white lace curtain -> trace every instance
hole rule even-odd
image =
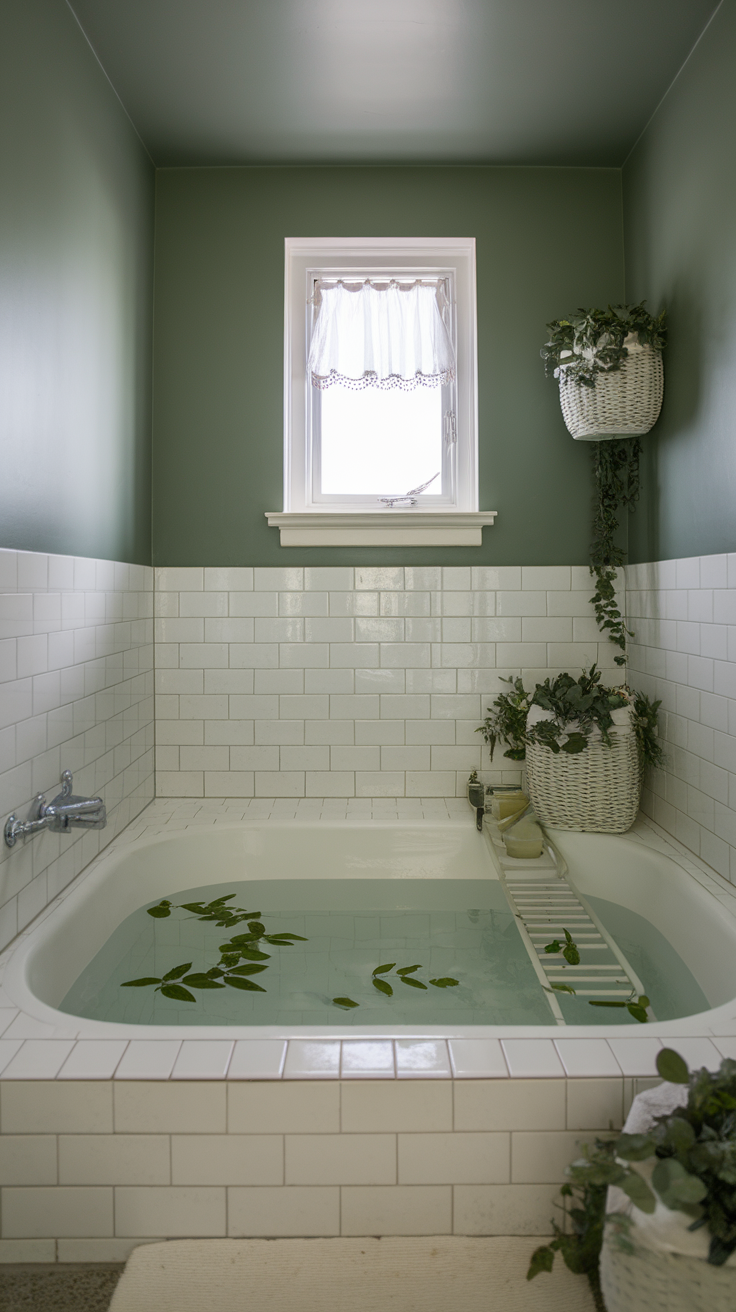
[[[313,387],[324,389],[336,384],[355,390],[368,388],[412,390],[420,385],[433,387],[451,382],[455,377],[455,357],[451,337],[441,313],[440,300],[445,305],[443,280],[411,283],[362,281],[350,282],[339,280],[335,284],[318,284],[319,309],[312,336],[308,367]]]

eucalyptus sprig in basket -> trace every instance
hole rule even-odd
[[[526,761],[529,791],[538,819],[552,827],[582,831],[621,833],[631,827],[638,810],[642,776],[647,767],[661,764],[662,752],[657,733],[657,714],[660,704],[625,685],[616,688],[603,686],[600,673],[595,665],[576,679],[566,672],[537,684],[531,693],[526,690],[521,678],[509,678],[510,691],[497,696],[479,730],[493,754],[500,741],[508,744],[503,755],[515,761]]]

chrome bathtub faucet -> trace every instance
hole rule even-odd
[[[9,817],[4,828],[5,844],[12,848],[19,837],[31,836],[44,830],[55,832],[67,832],[72,828],[102,828],[106,826],[106,808],[101,798],[86,798],[72,794],[73,775],[71,771],[66,770],[61,774],[62,791],[48,804],[44,794],[39,794],[33,799],[26,821],[20,821],[14,813]]]

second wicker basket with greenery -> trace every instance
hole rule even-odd
[[[632,826],[638,810],[643,772],[647,766],[661,764],[662,750],[657,737],[657,714],[660,704],[625,686],[610,688],[602,686],[600,673],[595,665],[576,680],[567,672],[538,684],[531,693],[525,689],[521,678],[505,680],[512,688],[495,699],[480,730],[493,755],[499,741],[509,744],[503,755],[515,761],[526,760],[528,789],[538,820],[550,827],[588,832],[623,833]]]

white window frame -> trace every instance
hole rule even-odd
[[[432,544],[480,545],[483,524],[493,524],[495,512],[478,512],[477,324],[475,238],[286,238],[285,245],[284,396],[284,512],[267,512],[268,524],[280,528],[282,545]],[[350,499],[328,506],[313,499],[310,424],[311,407],[307,371],[308,339],[312,321],[311,298],[315,276],[343,275],[353,270],[384,275],[449,276],[454,288],[454,324],[457,359],[455,488],[453,500],[445,496],[397,511],[361,503],[350,505]]]

